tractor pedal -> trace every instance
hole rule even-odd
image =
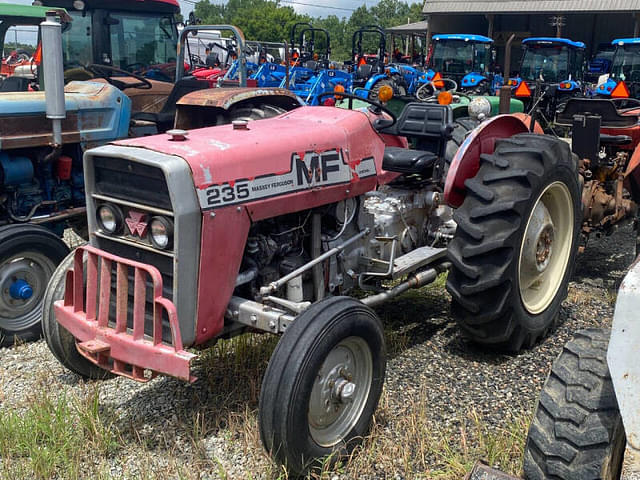
[[[90,354],[94,355],[107,352],[110,350],[110,345],[97,339],[95,339],[82,342],[77,344],[77,348],[78,348]]]
[[[436,248],[427,246],[423,246],[414,250],[395,259],[392,277],[395,279],[403,276],[422,267],[440,260],[446,256],[446,248]]]

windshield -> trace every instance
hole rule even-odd
[[[430,68],[443,74],[467,74],[473,71],[478,72],[488,71],[491,47],[490,44],[478,44],[462,40],[440,40],[435,43],[429,66]]]
[[[151,70],[160,71],[162,79],[173,81],[175,74],[175,66],[177,46],[177,30],[171,14],[151,14],[120,12],[89,11],[82,12],[72,11],[73,23],[63,34],[63,54],[66,80],[86,80],[88,73],[80,68],[92,63],[109,65],[126,71],[145,74]],[[104,38],[103,33],[107,35],[108,45],[95,47],[100,52],[101,58],[93,58],[94,44]],[[102,22],[92,22],[92,17],[101,13],[106,16]],[[93,32],[94,23],[104,25],[105,32]]]
[[[66,74],[71,69],[78,68],[93,62],[92,47],[92,35],[91,16],[90,14],[74,11],[70,12],[73,20],[68,28],[63,33],[62,37],[64,70]]]
[[[640,81],[640,44],[629,44],[629,45],[618,46],[614,57],[611,76],[627,82],[636,82]]]
[[[111,57],[112,66],[131,72],[144,73],[151,69],[160,69],[174,77],[177,47],[177,34],[172,15],[161,16],[130,13],[121,13],[117,12],[109,14]]]
[[[571,61],[570,56],[575,57],[575,52],[570,52],[570,49],[565,45],[551,44],[531,44],[526,46],[525,52],[522,61],[520,72],[521,77],[530,81],[535,81],[539,79],[544,82],[553,83],[557,83],[571,78],[576,79],[577,72],[570,70]]]

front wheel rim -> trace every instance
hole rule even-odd
[[[330,351],[315,377],[309,401],[308,418],[310,434],[312,438],[319,446],[329,448],[343,441],[358,422],[368,400],[373,378],[373,357],[370,347],[363,338],[353,336],[343,340]]]
[[[574,212],[571,194],[567,186],[561,182],[554,182],[546,187],[536,201],[528,219],[520,250],[518,270],[518,281],[521,300],[526,310],[531,314],[539,314],[549,307],[563,283],[572,247],[574,223]]]
[[[42,302],[49,280],[56,266],[50,258],[38,252],[22,252],[5,259],[0,266],[0,328],[7,331],[17,332],[27,329],[40,321]],[[24,294],[25,290],[16,289],[17,284],[28,285],[30,291],[29,295]]]

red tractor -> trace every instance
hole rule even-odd
[[[303,106],[274,118],[192,130],[121,141],[91,150],[84,158],[90,243],[69,256],[54,273],[46,295],[42,331],[53,354],[69,369],[87,378],[102,378],[111,373],[144,382],[162,373],[193,383],[193,349],[248,331],[282,334],[266,371],[260,396],[259,421],[264,447],[292,472],[301,473],[314,467],[318,458],[348,453],[365,434],[383,388],[387,358],[382,324],[372,308],[410,289],[426,285],[447,269],[454,314],[468,337],[480,344],[515,350],[532,344],[549,330],[566,294],[582,221],[578,162],[565,141],[528,131],[528,118],[505,114],[480,123],[458,148],[451,142],[460,127],[449,105],[410,102],[397,117],[382,105],[367,99],[371,107],[360,110]],[[344,92],[344,98],[362,100]]]

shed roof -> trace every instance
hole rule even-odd
[[[512,13],[516,14],[531,13],[599,13],[629,12],[640,11],[640,0],[521,0],[426,0],[423,10],[424,14],[475,13],[479,14],[494,13]]]
[[[426,33],[428,25],[428,21],[424,20],[426,21],[422,21],[406,24],[400,25],[388,28],[385,31],[388,33],[406,34],[419,33]]]

